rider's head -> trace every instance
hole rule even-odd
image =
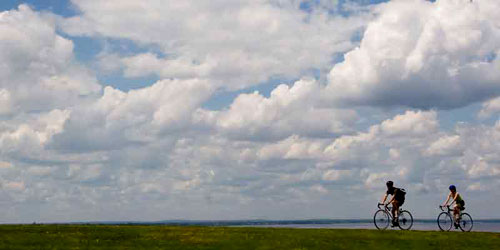
[[[391,181],[387,181],[386,184],[387,188],[389,188],[389,189],[393,187],[393,182]]]
[[[450,185],[449,188],[450,191],[455,192],[456,192],[456,188],[455,185]]]

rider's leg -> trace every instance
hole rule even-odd
[[[399,205],[397,201],[395,199],[392,203],[392,209],[391,211],[393,219],[393,223],[397,222],[398,217]]]
[[[399,217],[400,204],[399,201],[396,200],[394,203],[395,211],[395,219],[398,223]]]
[[[453,211],[453,213],[455,221],[457,221],[458,223],[459,218],[460,208],[458,206],[454,206]]]
[[[455,205],[453,209],[453,213],[454,221],[455,228],[458,228],[459,222],[459,215],[460,211],[458,206]]]

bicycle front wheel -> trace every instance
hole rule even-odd
[[[460,222],[459,225],[460,229],[464,232],[470,232],[472,229],[473,225],[473,221],[471,216],[467,213],[463,213],[461,216]]]
[[[387,212],[383,210],[379,210],[375,213],[374,218],[374,223],[377,229],[382,230],[384,230],[389,226],[390,220],[389,216]]]
[[[451,229],[453,222],[453,220],[449,213],[443,212],[441,212],[438,217],[437,221],[439,229],[442,231],[448,231]]]
[[[410,212],[406,210],[402,210],[399,215],[398,218],[399,229],[406,230],[412,229],[411,228],[413,224],[413,218]]]

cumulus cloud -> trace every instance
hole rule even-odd
[[[352,126],[358,120],[355,110],[330,108],[321,106],[320,99],[321,86],[317,81],[304,79],[296,82],[290,87],[284,84],[280,85],[271,92],[269,99],[256,92],[249,94],[242,94],[235,98],[229,109],[219,112],[216,117],[216,125],[223,133],[227,133],[236,138],[257,139],[282,139],[294,134],[299,135],[322,137],[330,137],[336,135],[340,135],[352,132]]]
[[[251,155],[246,162],[239,163],[244,165],[256,162],[258,166],[269,166],[268,169],[273,169],[279,173],[281,182],[273,185],[287,186],[291,183],[312,187],[320,182],[329,192],[333,192],[333,187],[340,184],[354,189],[366,187],[378,189],[385,179],[389,178],[403,182],[407,182],[416,187],[427,181],[425,176],[427,172],[435,167],[431,165],[426,166],[425,151],[433,141],[435,137],[444,133],[438,129],[436,112],[408,111],[402,114],[370,127],[367,132],[360,132],[353,135],[342,135],[337,138],[333,136],[329,138],[316,138],[294,135],[277,142],[265,142],[246,144],[246,154]],[[410,122],[414,126],[406,126]],[[242,156],[237,154],[236,159]],[[425,133],[422,129],[426,129]]]
[[[70,117],[64,125],[64,132],[59,134],[54,138],[51,147],[63,150],[106,150],[126,147],[133,144],[150,142],[158,139],[159,134],[170,133],[181,133],[193,128],[193,120],[200,105],[211,95],[213,88],[204,80],[190,79],[192,80],[161,80],[150,86],[141,89],[124,92],[108,86],[104,90],[103,96],[90,105],[80,107],[75,109]]]
[[[346,54],[343,62],[334,66],[327,81],[307,78],[304,72],[311,68],[323,70],[331,67],[334,54],[352,49],[357,31],[369,20],[371,7],[347,6],[350,17],[339,17],[337,1],[242,1],[178,2],[73,0],[81,14],[65,19],[37,12],[26,6],[0,14],[1,37],[0,98],[0,199],[11,204],[0,217],[4,221],[42,220],[47,221],[101,220],[216,219],[321,217],[364,217],[371,214],[371,205],[378,199],[386,180],[391,179],[409,191],[407,206],[420,199],[441,200],[448,185],[455,182],[468,200],[481,201],[480,193],[493,194],[500,186],[499,149],[500,126],[458,124],[453,128],[440,127],[439,109],[455,107],[496,96],[498,79],[498,16],[492,12],[499,6],[494,0],[462,4],[460,0],[418,1],[393,1],[375,6],[376,18],[369,24],[359,47]],[[139,47],[125,53],[106,51],[97,56],[102,71],[122,69],[125,78],[155,74],[162,79],[146,87],[126,91],[113,87],[101,88],[90,71],[73,59],[73,43],[58,32],[84,36],[127,39]],[[302,78],[290,84],[280,84],[268,95],[257,92],[238,94],[227,107],[215,111],[202,107],[220,89],[235,89],[265,81],[275,75],[281,75],[285,79]],[[437,109],[424,110],[403,110],[395,115],[385,109],[362,110],[352,104],[379,105],[402,105]],[[496,99],[488,99],[479,116],[489,116],[497,112]],[[64,31],[56,31],[56,21]]]
[[[479,118],[486,118],[491,117],[491,116],[500,112],[500,97],[498,97],[487,101],[482,104],[482,107],[478,115]]]
[[[481,190],[488,192],[499,185],[490,177],[498,175],[496,151],[499,126],[489,127],[464,126],[448,132],[439,129],[436,111],[408,111],[372,126],[364,132],[327,138],[322,138],[294,135],[282,140],[254,141],[236,140],[219,133],[193,133],[192,129],[186,128],[188,132],[170,134],[152,133],[155,139],[136,144],[125,136],[119,147],[99,147],[100,140],[110,140],[121,137],[109,132],[115,130],[126,135],[140,126],[126,126],[122,129],[110,123],[96,127],[106,132],[99,136],[90,136],[97,146],[86,149],[73,149],[73,157],[66,156],[59,158],[60,162],[23,169],[9,165],[1,169],[3,178],[23,177],[25,192],[16,202],[43,198],[54,202],[61,207],[73,207],[72,203],[85,208],[98,207],[104,211],[95,215],[101,218],[121,218],[118,214],[112,215],[103,212],[118,205],[131,209],[134,203],[146,198],[153,204],[172,205],[172,215],[182,216],[187,211],[176,211],[174,203],[195,204],[199,207],[214,206],[221,209],[230,203],[232,208],[251,203],[258,206],[272,202],[274,207],[296,200],[312,204],[323,196],[336,196],[344,192],[360,195],[357,190],[369,188],[371,192],[363,192],[364,205],[371,199],[376,200],[386,179],[392,179],[409,190],[414,198],[421,192],[443,189],[452,181],[464,189],[470,184],[465,195],[478,190],[477,181],[481,181]],[[72,119],[79,123],[86,119],[79,110],[73,110],[63,129],[51,139],[58,143],[58,136],[89,133],[84,129],[93,130],[89,125],[76,129],[67,122]],[[223,218],[221,213],[211,214],[193,209],[188,212],[207,218]],[[154,127],[150,111],[149,118],[141,122],[150,129]],[[19,191],[19,184],[4,190],[12,195]],[[257,212],[243,209],[240,213],[235,213],[236,218]],[[33,192],[32,181],[42,179],[38,191]],[[88,218],[89,214],[73,212],[73,218]],[[122,117],[114,122],[127,124],[132,121]],[[117,111],[116,107],[107,110],[105,118]],[[84,154],[88,149],[97,150],[96,154]],[[73,187],[67,190],[59,189],[60,185]],[[60,144],[61,151],[72,145]],[[20,167],[28,163],[16,161]],[[71,140],[81,143],[81,137]],[[157,215],[152,208],[152,218]],[[131,92],[120,95],[136,95]],[[456,141],[470,142],[464,145]],[[74,197],[80,197],[78,202],[74,201]]]
[[[270,159],[319,159],[323,157],[323,151],[326,145],[327,141],[316,140],[312,140],[294,135],[284,140],[272,144],[266,145],[261,147],[257,153],[257,156],[261,159],[265,160]]]
[[[25,184],[22,182],[8,182],[4,184],[3,183],[4,188],[9,189],[7,190],[20,191],[24,191],[25,189]]]
[[[76,62],[73,55],[73,42],[57,34],[55,26],[55,20],[50,15],[46,15],[35,12],[25,5],[20,5],[17,10],[5,11],[0,13],[0,59],[2,63],[0,69],[0,94],[1,114],[7,114],[15,112],[32,111],[48,111],[54,108],[61,108],[76,104],[84,97],[98,93],[101,88],[94,76],[87,70]]]
[[[271,158],[284,159],[307,160],[313,159],[312,163],[305,164],[304,169],[296,174],[300,177],[305,169],[312,169],[317,173],[315,181],[327,180],[338,182],[347,181],[352,188],[363,187],[378,189],[382,187],[384,182],[389,179],[395,180],[413,191],[424,192],[441,187],[446,187],[447,183],[458,183],[464,188],[480,179],[482,181],[481,190],[491,190],[499,184],[492,179],[487,182],[486,178],[499,175],[497,157],[493,152],[499,145],[495,142],[498,135],[498,124],[492,127],[459,126],[451,131],[443,131],[439,129],[435,111],[409,111],[372,126],[365,132],[360,132],[354,135],[345,135],[335,139],[330,142],[323,140],[294,137],[262,147],[258,155],[263,161]],[[425,133],[414,128],[427,128]],[[405,126],[409,121],[416,126]],[[387,124],[391,124],[392,129],[388,129]],[[397,134],[391,132],[397,130]]]
[[[443,156],[460,154],[463,149],[463,146],[461,145],[460,136],[456,135],[452,135],[454,136],[446,136],[439,138],[434,142],[426,149],[426,153],[430,155],[441,155]]]
[[[411,1],[392,1],[377,7],[378,18],[369,23],[364,33],[360,46],[345,54],[345,60],[334,66],[329,75],[329,83],[327,89],[332,99],[342,103],[385,106],[392,105],[400,105],[418,108],[453,108],[488,99],[500,93],[500,74],[498,70],[500,63],[498,56],[500,49],[498,41],[500,34],[498,24],[500,20],[495,11],[500,5],[499,1],[476,1],[472,2],[457,0],[440,0],[433,2],[418,0]]]
[[[408,111],[403,115],[396,115],[393,119],[384,121],[380,126],[380,129],[384,134],[397,136],[398,135],[409,136],[407,135],[420,136],[418,135],[424,136],[429,134],[435,132],[438,126],[438,123],[436,119],[437,115],[436,112],[414,112]]]
[[[363,168],[367,171],[382,171],[398,167],[412,167],[419,162],[414,160],[417,156],[414,151],[420,151],[425,146],[425,142],[438,132],[436,116],[436,112],[408,111],[404,114],[398,115],[379,124],[371,126],[367,132],[357,134],[350,136],[343,136],[335,140],[325,148],[325,157],[331,165],[343,168]],[[372,166],[375,162],[378,168]],[[405,169],[401,169],[395,172],[400,172]],[[407,125],[411,123],[411,127]]]
[[[13,121],[3,122],[3,127],[0,131],[0,153],[9,155],[10,154],[15,155],[20,158],[27,158],[36,157],[52,137],[54,135],[61,132],[63,126],[70,114],[69,110],[58,110],[56,109],[44,114],[36,115],[28,115],[19,117],[23,120],[17,121]]]
[[[301,10],[301,1],[247,1],[184,1],[180,3],[163,3],[137,0],[124,2],[116,0],[103,2],[92,0],[73,0],[73,4],[81,11],[81,15],[69,18],[61,22],[62,29],[71,35],[98,36],[130,40],[145,48],[155,47],[155,52],[141,53],[127,56],[110,53],[102,55],[102,59],[108,64],[123,68],[125,76],[134,77],[154,74],[162,78],[209,78],[220,87],[235,89],[258,84],[276,76],[292,79],[298,78],[312,69],[325,70],[330,67],[334,55],[353,48],[352,36],[365,24],[369,17],[368,12],[353,12],[352,16],[329,15],[330,11],[336,11],[337,5],[332,1],[313,1],[308,5],[313,11]]]

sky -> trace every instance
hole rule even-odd
[[[154,221],[178,219],[203,220],[266,219],[318,219],[371,218],[389,180],[407,191],[405,206],[417,218],[435,218],[451,184],[455,184],[465,200],[467,210],[475,218],[498,218],[500,178],[500,57],[500,0],[393,0],[389,1],[319,0],[214,0],[207,1],[111,0],[62,0],[32,1],[2,0],[0,4],[0,185],[1,223],[100,221]]]

